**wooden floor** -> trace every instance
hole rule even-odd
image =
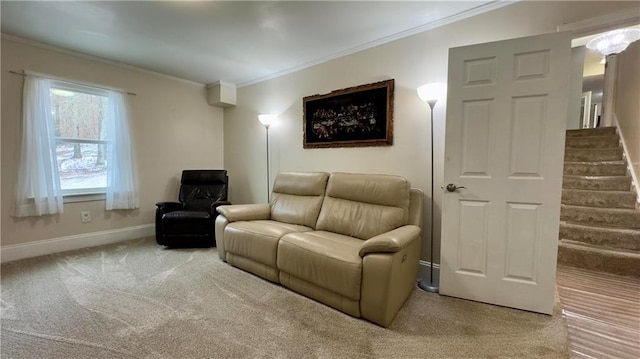
[[[568,330],[571,354],[571,358],[623,358],[636,359],[640,358],[640,279],[595,272],[563,266],[559,266],[557,274],[557,288],[563,308],[562,312]]]

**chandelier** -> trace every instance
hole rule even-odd
[[[589,49],[595,51],[605,56],[619,53],[623,51],[633,42],[640,39],[640,29],[629,28],[627,29],[622,29],[614,30],[598,36],[589,41],[585,46]]]

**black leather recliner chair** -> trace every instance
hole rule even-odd
[[[227,201],[228,187],[228,178],[226,170],[183,170],[178,202],[156,202],[156,240],[158,244],[170,247],[211,247],[216,245],[215,239],[214,222],[218,214],[216,210],[218,206],[231,204]]]

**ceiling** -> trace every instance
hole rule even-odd
[[[7,34],[205,84],[218,81],[243,86],[287,73],[484,12],[513,3],[509,1],[277,1],[94,1],[80,2],[58,1],[1,1],[1,31]]]

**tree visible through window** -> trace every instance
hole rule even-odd
[[[55,125],[56,147],[56,155],[61,187],[64,194],[98,193],[104,192],[107,185],[107,164],[106,154],[108,145],[106,113],[108,104],[108,94],[98,89],[71,86],[53,82],[51,88],[51,104],[52,118]]]

